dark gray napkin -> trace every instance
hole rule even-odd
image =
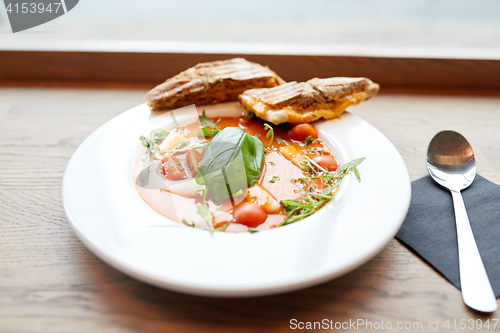
[[[453,204],[450,192],[436,184],[429,175],[413,182],[412,183],[412,195],[409,211],[403,224],[396,236],[400,241],[423,258],[455,286],[460,289],[459,267],[457,237]],[[463,197],[476,242],[496,297],[500,297],[500,186],[493,183],[478,175],[471,186],[462,192]]]

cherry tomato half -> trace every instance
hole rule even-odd
[[[249,203],[245,203],[235,208],[235,211],[233,212],[233,216],[236,222],[237,223],[245,225],[251,228],[255,228],[266,221],[268,214],[259,206],[255,204]]]
[[[303,141],[309,136],[310,136],[316,139],[318,138],[318,135],[316,131],[311,124],[299,124],[288,131],[288,136],[292,139],[298,141]]]
[[[332,156],[321,155],[318,155],[311,157],[312,160],[322,167],[329,171],[336,171],[338,166],[338,163],[335,158],[331,157]]]

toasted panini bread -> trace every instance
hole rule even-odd
[[[366,78],[335,77],[323,79],[314,78],[306,82],[291,82],[271,88],[252,89],[246,91],[238,97],[241,105],[260,118],[277,125],[286,122],[297,124],[311,122],[321,118],[330,119],[337,117],[344,112],[347,107],[355,105],[376,95],[379,90],[379,85]]]
[[[250,62],[241,58],[236,58],[227,60],[203,63],[198,64],[167,80],[153,89],[145,96],[148,106],[153,110],[166,110],[173,109],[193,104],[200,105],[212,104],[229,101],[237,100],[238,95],[249,89],[256,88],[268,88],[276,86],[284,82],[277,74],[268,68],[259,64]]]

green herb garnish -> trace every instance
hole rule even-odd
[[[289,144],[288,141],[287,141],[283,139],[279,136],[276,138],[276,140],[279,144],[286,143],[284,144]]]
[[[316,139],[309,135],[304,141],[304,146],[306,146],[316,140]]]
[[[282,200],[280,203],[285,209],[287,216],[280,226],[292,223],[301,220],[310,215],[323,206],[327,202],[333,198],[333,194],[337,189],[343,179],[349,172],[353,172],[358,180],[361,181],[357,167],[365,158],[361,158],[355,159],[341,166],[338,170],[338,179],[335,179],[335,175],[326,170],[306,156],[307,160],[302,165],[306,166],[314,175],[309,177],[299,178],[299,181],[308,181],[314,179],[323,179],[332,185],[317,193],[315,188],[311,185],[311,190],[308,194],[299,182],[296,183],[297,187],[303,191],[306,195],[306,196],[297,200]],[[321,173],[321,174],[316,171],[316,167]]]
[[[267,130],[266,138],[272,137],[271,138],[268,146],[272,146],[272,145],[274,138],[274,131],[272,127],[269,124],[265,123],[263,128]]]
[[[278,176],[273,176],[271,180],[269,181],[272,183],[277,183],[275,182],[280,181],[280,178]]]
[[[173,111],[171,112],[170,113],[170,114],[175,126],[180,130],[181,128],[178,122],[177,121]]]
[[[195,227],[194,221],[193,223],[192,221],[190,222],[186,221],[188,220],[182,219],[182,223],[183,223],[188,226],[191,227]]]
[[[210,229],[210,231],[212,234],[215,230],[213,224],[213,219],[212,215],[209,210],[208,203],[207,205],[206,199],[207,193],[208,191],[206,187],[204,187],[195,191],[194,194],[201,192],[203,193],[203,196],[202,203],[196,203],[196,206],[198,214],[206,221]]]
[[[186,146],[190,144],[186,141],[181,141],[177,147],[175,149],[179,150],[180,149],[184,148]]]
[[[163,129],[156,129],[151,131],[148,137],[140,136],[139,140],[140,140],[142,145],[146,148],[146,156],[143,161],[143,166],[141,176],[141,185],[144,186],[146,185],[149,174],[149,166],[151,165],[152,159],[156,153],[162,152],[158,145],[162,141],[168,136],[169,132]]]
[[[204,109],[201,116],[199,116],[199,119],[202,125],[206,127],[210,127],[212,128],[216,127],[216,126],[212,120],[207,118],[206,115],[205,111]]]
[[[324,151],[323,149],[319,150],[321,149],[317,149],[311,148],[310,151],[315,154],[319,154],[324,155]]]
[[[202,128],[198,134],[199,135],[203,135],[205,137],[213,137],[217,134],[218,134],[220,130],[217,128],[210,130],[210,129],[206,127],[202,127]]]
[[[199,118],[200,122],[203,126],[198,134],[198,135],[202,135],[205,137],[214,137],[220,130],[218,124],[219,123],[214,123],[212,120],[207,118],[204,109],[203,112],[201,116],[199,116]],[[213,128],[214,129],[209,129],[209,128]]]
[[[251,233],[256,233],[260,231],[254,228],[248,228],[248,232]]]

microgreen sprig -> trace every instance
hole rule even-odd
[[[310,134],[304,141],[304,146],[306,146],[311,143],[315,141],[317,139],[313,138]]]
[[[314,185],[311,185],[311,189],[309,193],[306,192],[300,182],[296,182],[296,186],[306,195],[298,200],[282,200],[280,203],[285,209],[287,216],[280,226],[292,223],[300,220],[314,213],[317,209],[321,208],[324,204],[333,198],[333,194],[339,186],[342,180],[348,173],[353,172],[358,180],[360,180],[359,171],[358,173],[357,167],[365,158],[359,158],[351,161],[341,166],[338,170],[338,179],[336,175],[323,168],[311,159],[306,156],[306,161],[301,164],[314,175],[298,179],[302,182],[309,181],[313,179],[323,179],[332,185],[317,193]],[[315,168],[316,168],[322,173],[320,175]]]
[[[269,124],[265,123],[263,128],[267,130],[266,138],[267,138],[271,137],[268,147],[272,146],[274,138],[274,129]]]

